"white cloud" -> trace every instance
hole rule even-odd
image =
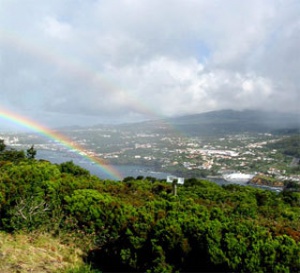
[[[298,73],[300,66],[299,40],[300,22],[300,2],[292,0],[255,0],[246,3],[236,0],[225,2],[221,0],[203,1],[160,0],[146,1],[111,0],[93,1],[70,0],[58,1],[23,0],[21,9],[17,0],[3,0],[1,6],[3,15],[0,19],[0,23],[4,30],[1,34],[1,56],[0,60],[1,104],[13,106],[21,111],[28,108],[35,109],[49,117],[55,114],[65,115],[63,120],[68,121],[69,115],[76,114],[82,116],[81,120],[86,120],[86,117],[107,120],[114,120],[153,115],[170,115],[188,114],[227,108],[240,109],[272,109],[299,112],[298,106],[300,79]]]
[[[49,16],[47,16],[43,21],[42,27],[44,32],[51,37],[60,39],[64,40],[69,38],[71,34],[72,28],[70,24],[63,22],[58,21],[57,19]]]

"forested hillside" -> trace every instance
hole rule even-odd
[[[289,190],[279,193],[248,187],[233,185],[221,186],[205,181],[190,179],[183,185],[179,185],[177,197],[173,195],[171,184],[150,178],[129,178],[119,181],[102,180],[70,162],[57,165],[44,161],[35,160],[33,147],[22,153],[12,150],[6,150],[5,145],[0,150],[0,211],[1,215],[0,226],[2,235],[11,236],[22,234],[31,238],[43,234],[50,240],[59,240],[59,244],[71,249],[76,249],[72,255],[81,256],[85,263],[73,268],[71,264],[49,269],[40,267],[36,269],[33,264],[30,272],[215,272],[300,272],[300,193]],[[2,268],[8,268],[6,272],[16,272],[9,259],[9,253],[2,250],[1,258]],[[18,262],[18,272],[29,272],[22,262]],[[42,251],[53,251],[51,247]],[[67,258],[61,258],[61,263]]]
[[[296,135],[294,135],[284,138],[281,140],[280,141],[268,144],[268,147],[271,148],[276,149],[282,152],[283,154],[295,157],[300,158],[300,135],[298,134]]]

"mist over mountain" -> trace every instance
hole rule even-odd
[[[156,120],[153,120],[137,123],[126,124],[118,125],[117,128],[137,131],[152,132],[172,131],[173,130],[181,132],[187,135],[217,135],[237,133],[252,132],[254,133],[265,132],[296,131],[300,129],[300,116],[296,114],[275,112],[258,111],[250,110],[239,111],[231,110],[222,110],[220,111],[214,111],[203,113]]]

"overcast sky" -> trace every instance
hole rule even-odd
[[[120,122],[205,112],[222,109],[260,109],[299,113],[300,87],[300,0],[253,0],[249,1],[233,0],[40,0],[0,0],[0,106],[48,126]]]

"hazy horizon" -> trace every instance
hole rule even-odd
[[[269,111],[254,110],[248,109],[241,110],[225,109],[215,111],[209,111],[200,113],[196,113],[184,115],[180,115],[169,117],[159,117],[148,119],[120,122],[108,122],[84,124],[80,124],[72,123],[60,126],[46,126],[33,120],[25,119],[23,124],[17,119],[0,124],[0,133],[14,134],[15,133],[38,133],[49,130],[58,131],[69,129],[82,128],[91,128],[99,126],[104,126],[133,125],[148,122],[156,122],[171,126],[173,122],[177,123],[182,121],[182,118],[187,118],[186,123],[194,122],[193,118],[199,116],[199,126],[204,117],[208,117],[207,122],[211,122],[213,117],[214,122],[218,120],[214,120],[223,113],[225,114],[220,119],[224,118],[229,120],[236,117],[247,119],[252,122],[257,122],[260,124],[265,124],[268,128],[271,122],[274,128],[272,129],[280,129],[287,128],[291,129],[300,128],[300,114],[291,113],[287,112]],[[235,116],[230,116],[232,112]],[[248,118],[252,116],[254,120]],[[214,115],[209,115],[211,113]]]

